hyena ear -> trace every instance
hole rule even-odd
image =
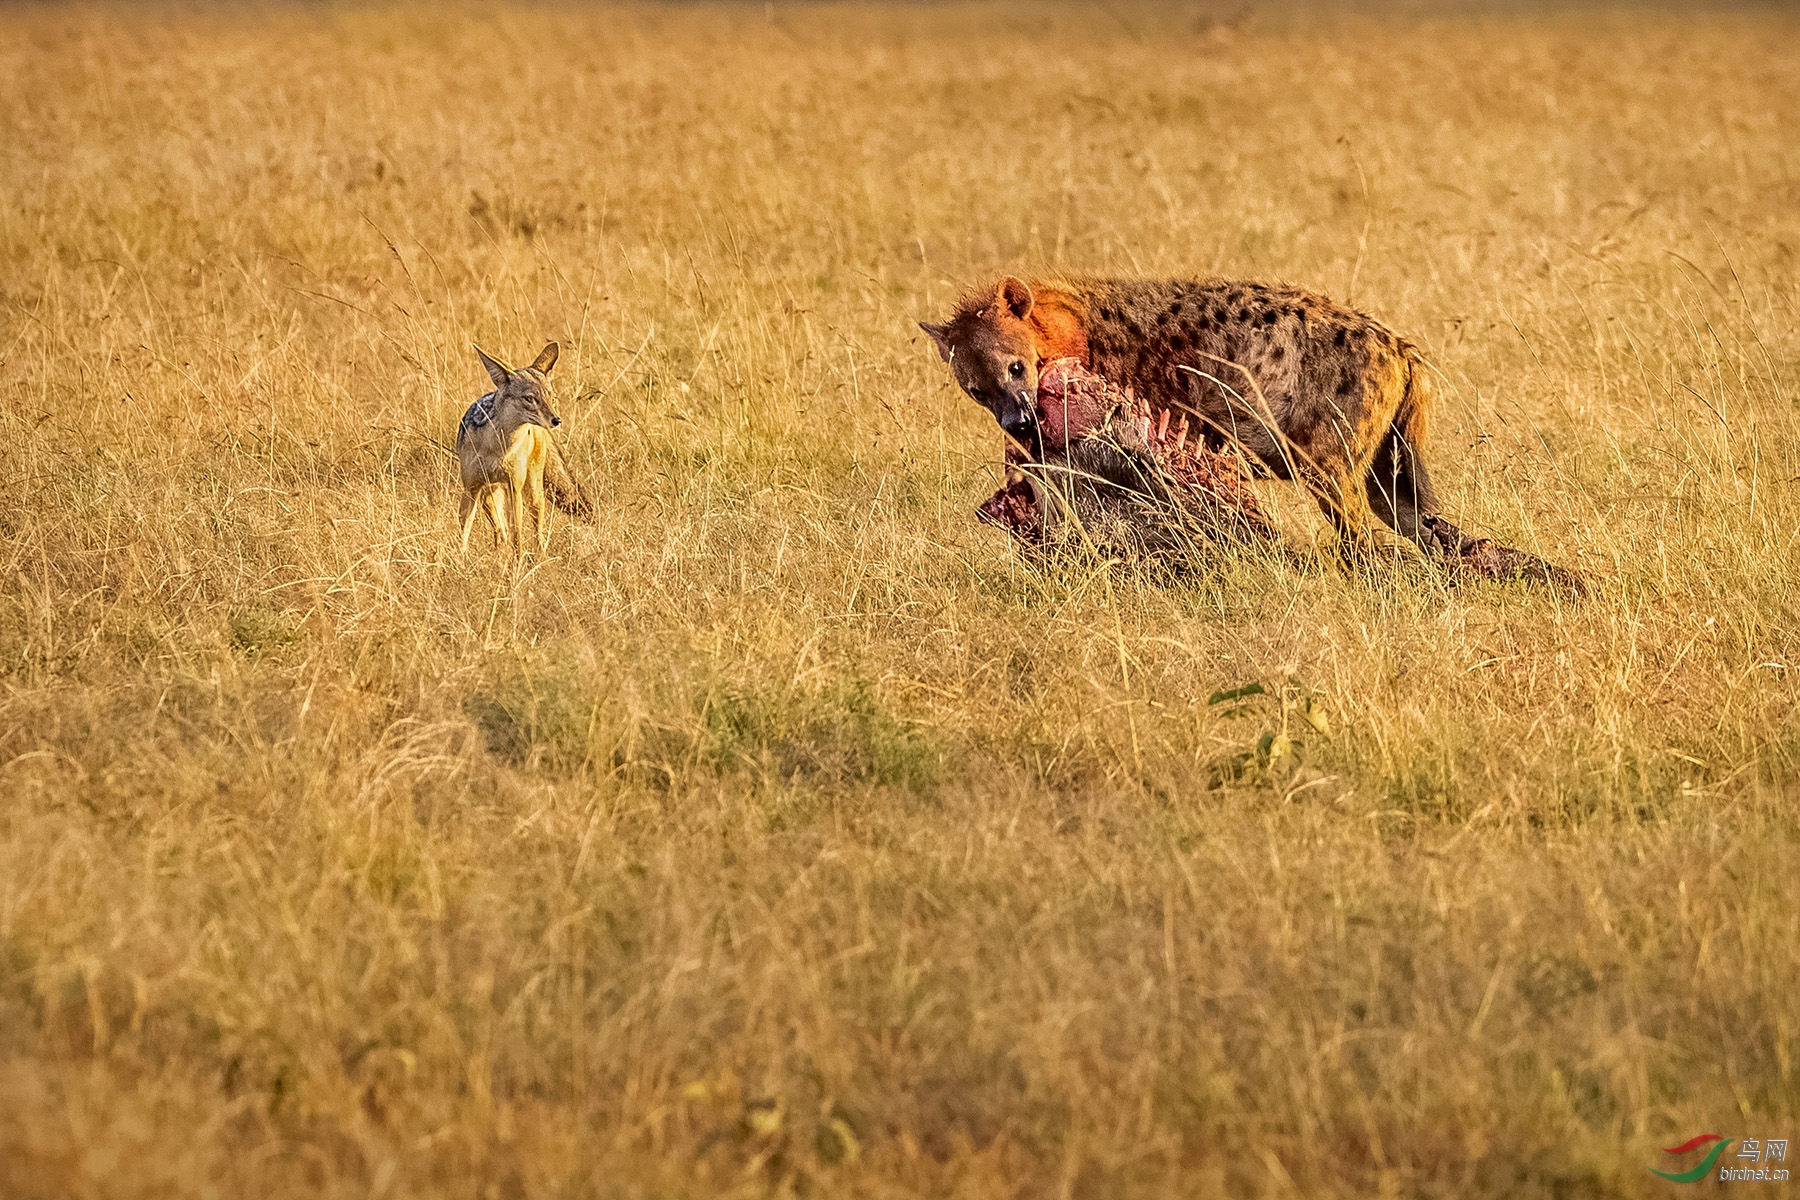
[[[553,341],[548,343],[533,362],[531,368],[543,373],[548,373],[554,366],[558,358],[559,350],[559,344]]]
[[[936,325],[920,322],[918,327],[931,337],[944,361],[949,363],[952,358],[952,349],[948,334],[948,324]]]
[[[490,356],[477,345],[475,349],[483,365],[488,372],[496,387],[503,387],[507,382],[511,373],[508,368]]]
[[[1034,304],[1034,296],[1029,286],[1022,280],[1009,276],[1002,280],[998,288],[998,299],[1011,313],[1016,318],[1022,320],[1030,313]]]

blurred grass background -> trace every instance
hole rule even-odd
[[[571,9],[6,7],[0,24],[0,1084],[0,1192],[10,1196],[1649,1195],[1665,1186],[1642,1168],[1697,1131],[1788,1137],[1799,1113],[1796,641],[1800,21],[1781,11],[1251,10],[1237,6],[775,6]],[[997,476],[999,441],[913,325],[997,271],[1249,275],[1327,290],[1421,341],[1443,378],[1429,459],[1457,519],[1590,573],[1590,603],[1244,553],[1177,584],[1099,562],[1033,571],[971,513]],[[453,428],[486,381],[470,342],[521,362],[554,337],[564,454],[602,504],[597,522],[558,524],[547,560],[456,555]],[[1319,534],[1304,502],[1271,492],[1299,548]]]

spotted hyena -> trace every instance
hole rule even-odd
[[[1192,417],[1210,448],[1236,444],[1272,475],[1304,484],[1347,540],[1360,541],[1370,512],[1435,558],[1455,561],[1489,577],[1528,577],[1575,588],[1575,577],[1530,555],[1465,535],[1443,515],[1421,454],[1431,402],[1430,376],[1416,348],[1371,317],[1299,288],[1220,279],[1027,281],[1009,277],[965,296],[943,324],[922,323],[967,394],[992,412],[1004,430],[1036,459],[1044,454],[1036,401],[1039,370],[1048,362],[1069,357],[1140,398],[1155,411]]]

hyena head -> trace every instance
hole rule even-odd
[[[1037,332],[1030,320],[1035,301],[1030,287],[1022,280],[1007,276],[992,290],[964,300],[949,320],[941,325],[921,323],[920,327],[929,334],[963,390],[995,417],[1003,430],[1033,451],[1034,458],[1042,458],[1042,445],[1036,417],[1037,374],[1043,363]]]
[[[494,412],[504,420],[508,416],[515,416],[520,423],[533,423],[552,428],[560,426],[560,419],[550,407],[548,373],[557,361],[559,344],[551,341],[527,368],[511,370],[476,346],[476,352],[495,384]]]

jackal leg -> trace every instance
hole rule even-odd
[[[461,530],[461,553],[466,555],[477,511],[477,496],[475,492],[465,488],[459,503],[459,523]]]
[[[485,506],[493,534],[493,547],[498,550],[507,539],[508,527],[504,491],[504,486],[491,486],[484,495]]]
[[[525,553],[525,523],[528,501],[529,479],[527,473],[522,472],[515,476],[511,489],[514,525],[513,532],[513,550],[515,558],[522,558]]]
[[[540,445],[534,448],[529,474],[530,502],[534,512],[534,519],[540,555],[546,553],[549,541],[549,518],[546,502],[544,475],[546,447]]]
[[[531,523],[538,533],[538,555],[547,550],[551,544],[551,530],[544,512],[544,462],[549,456],[549,434],[534,427],[531,431],[531,447],[524,463],[524,498],[524,505],[531,507]],[[521,532],[525,524],[520,524]]]

